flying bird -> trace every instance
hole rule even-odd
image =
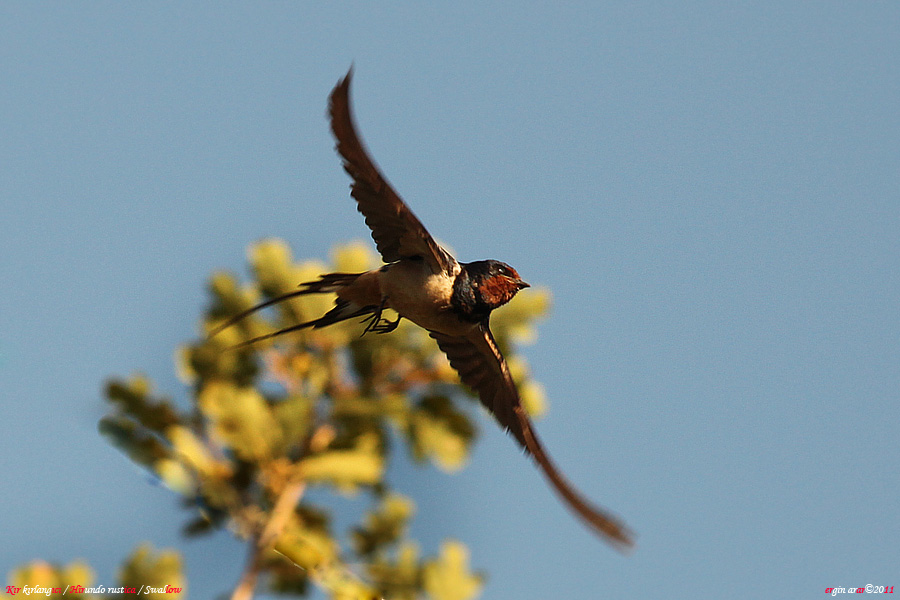
[[[465,383],[474,390],[482,403],[535,461],[558,494],[578,516],[619,550],[633,546],[632,534],[617,518],[588,502],[561,474],[544,449],[523,406],[507,364],[491,332],[488,321],[493,310],[509,302],[521,289],[529,287],[512,267],[495,259],[460,263],[434,239],[377,168],[357,135],[349,99],[352,68],[333,90],[329,100],[330,125],[343,166],[352,179],[351,192],[386,265],[364,273],[331,273],[300,285],[299,289],[269,300],[237,314],[211,332],[210,337],[256,311],[295,296],[317,293],[336,293],[335,306],[322,317],[244,342],[240,347],[303,328],[321,328],[347,319],[363,317],[367,325],[364,332],[389,333],[405,318],[428,331]],[[394,322],[381,318],[386,307],[399,315]]]

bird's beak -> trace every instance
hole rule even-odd
[[[532,287],[528,283],[520,279],[516,282],[518,289],[522,289]]]

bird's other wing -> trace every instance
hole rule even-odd
[[[435,331],[430,331],[430,336],[436,340],[440,348],[446,355],[451,365],[458,373],[462,381],[477,393],[483,405],[492,413],[499,423],[507,429],[526,450],[529,450],[521,421],[516,415],[516,409],[520,404],[517,390],[509,374],[507,364],[500,352],[487,326],[481,326],[470,338],[446,335]]]
[[[467,337],[450,336],[434,331],[429,332],[447,356],[451,365],[459,374],[463,382],[476,391],[482,403],[533,457],[554,488],[575,513],[617,548],[623,550],[633,546],[633,535],[616,517],[588,502],[562,475],[547,454],[533,429],[529,418],[523,409],[517,389],[507,366],[486,322],[471,335]]]
[[[356,131],[349,100],[349,90],[352,74],[352,68],[331,92],[329,103],[329,111],[332,131],[336,139],[336,149],[342,158],[344,168],[353,180],[351,194],[371,231],[375,243],[385,262],[393,262],[404,258],[421,257],[427,261],[434,273],[444,272],[453,273],[456,267],[456,260],[436,242],[418,219],[385,179],[369,156]]]

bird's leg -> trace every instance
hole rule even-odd
[[[364,335],[370,331],[380,334],[389,333],[393,331],[397,328],[402,317],[399,316],[395,321],[390,321],[381,317],[386,304],[386,299],[383,299],[375,312],[362,321],[367,323],[366,327],[361,335]]]
[[[376,325],[372,326],[372,330],[380,334],[390,333],[396,329],[401,321],[402,317],[398,315],[397,319],[393,321],[390,321],[386,319],[381,319]]]

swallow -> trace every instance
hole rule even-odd
[[[297,330],[323,327],[349,319],[363,317],[365,332],[390,333],[404,318],[427,330],[466,385],[473,389],[484,406],[534,460],[562,500],[593,530],[621,551],[634,545],[631,532],[614,516],[590,503],[566,480],[544,449],[521,402],[517,387],[489,326],[491,312],[509,302],[519,291],[529,286],[510,265],[493,259],[460,263],[437,242],[383,176],[357,134],[349,98],[352,68],[333,90],[329,99],[330,125],[343,166],[352,179],[351,190],[385,264],[377,269],[361,273],[331,273],[299,285],[299,289],[269,300],[235,315],[209,333],[210,337],[256,311],[299,295],[319,293],[336,293],[335,305],[324,316],[246,341],[240,347]],[[389,307],[399,316],[393,322],[382,318],[383,311]]]

